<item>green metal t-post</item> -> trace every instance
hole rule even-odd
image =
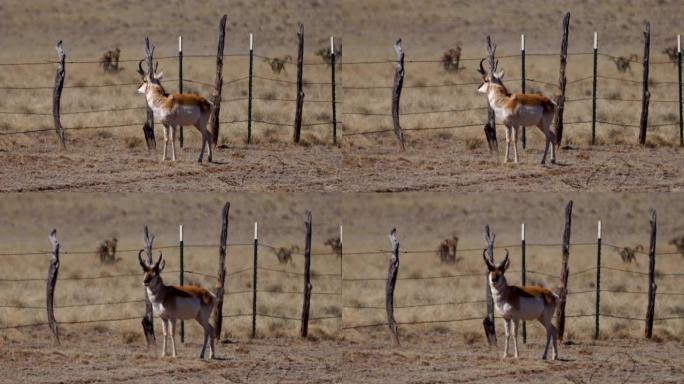
[[[257,272],[258,242],[258,224],[259,223],[255,222],[254,227],[254,238],[253,261],[253,273],[252,294],[252,330],[251,337],[254,338],[256,337],[256,333],[257,299]]]
[[[592,145],[595,145],[596,140],[596,117],[597,105],[596,101],[597,85],[597,60],[598,56],[597,41],[597,32],[594,32],[593,58],[593,72],[592,95],[592,142],[591,140]]]
[[[183,63],[182,40],[182,36],[179,36],[179,51],[178,55],[179,63],[179,93],[183,94]],[[179,135],[179,139],[180,147],[183,148],[184,139],[183,132],[183,126],[180,126]],[[181,320],[181,329],[183,329],[183,323]],[[183,338],[181,335],[181,342]]]
[[[252,107],[253,93],[252,95],[253,87],[253,34],[250,33],[249,66],[248,94],[248,112],[247,143],[250,144],[252,143],[252,137],[251,133],[252,127]]]
[[[523,223],[521,227],[521,262],[522,260],[521,271],[522,285],[525,286],[526,284],[526,251],[525,228],[525,224]],[[526,344],[527,335],[526,328],[526,323],[523,319],[522,325],[522,329],[523,343]]]
[[[179,225],[179,258],[180,260],[179,283],[182,287],[184,284],[184,250],[183,229],[183,225]],[[182,319],[180,322],[180,337],[181,343],[184,343],[184,322]]]
[[[521,36],[521,93],[525,93],[526,82],[525,67],[525,36],[523,33]],[[523,149],[526,149],[526,128],[524,125],[522,128],[522,141]]]
[[[599,219],[598,223],[597,240],[597,261],[596,284],[595,319],[595,333],[594,338],[599,339],[600,298],[600,283],[601,261],[601,253],[602,233],[601,222]]]
[[[678,61],[677,59],[678,67],[678,85],[679,107],[679,117],[680,139],[680,145],[684,145],[684,122],[683,118],[682,81],[682,63],[681,40],[681,35],[678,35],[677,43],[678,55]]]
[[[332,82],[331,80],[332,88],[331,86],[332,92],[332,118],[333,140],[333,144],[336,144],[337,129],[336,124],[337,126],[336,115],[336,84],[335,79],[336,81],[335,70],[336,60],[334,46],[334,39],[331,35],[331,68]]]

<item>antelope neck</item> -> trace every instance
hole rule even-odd
[[[157,84],[148,83],[146,95],[147,101],[150,107],[155,107],[159,108],[163,105],[166,100],[167,96],[168,96],[162,86]]]
[[[492,107],[502,108],[508,100],[509,95],[506,89],[503,85],[495,84],[490,82],[488,86],[488,96],[489,102]]]
[[[157,279],[155,279],[156,283],[153,285],[148,285],[147,289],[156,300],[154,301],[162,302],[166,293],[165,286],[161,277],[162,276],[157,276]]]

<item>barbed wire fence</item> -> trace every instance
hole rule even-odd
[[[229,257],[239,249],[253,252],[253,266],[226,271],[225,276],[228,283],[223,290],[223,299],[228,301],[227,308],[239,308],[238,297],[247,297],[251,300],[250,311],[220,311],[224,319],[252,318],[251,336],[256,337],[262,328],[258,319],[269,319],[291,323],[309,322],[322,324],[324,322],[341,321],[342,311],[338,305],[342,293],[340,289],[330,289],[341,276],[341,270],[326,270],[326,265],[341,265],[341,240],[332,238],[329,252],[300,252],[296,249],[260,242],[255,221],[254,241],[249,243],[229,242],[227,246]],[[47,311],[49,320],[8,324],[0,322],[0,330],[50,326],[51,311],[70,310],[83,310],[95,307],[107,307],[109,315],[95,318],[79,315],[78,319],[64,320],[57,316],[56,325],[89,324],[141,320],[144,314],[145,300],[140,290],[140,295],[129,297],[118,295],[110,299],[104,298],[96,300],[81,299],[76,295],[65,303],[42,305],[26,303],[20,298],[3,297],[0,301],[0,311]],[[186,268],[186,263],[193,261],[184,255],[186,250],[199,249],[220,249],[220,244],[200,244],[184,243],[182,224],[179,228],[179,243],[152,247],[154,251],[170,250],[177,252],[179,269],[166,269],[162,272],[167,284],[176,280],[172,276],[177,276],[181,285],[186,282],[214,288],[216,280],[222,285],[220,274],[193,268]],[[81,276],[79,271],[75,276],[59,277],[60,287],[64,284],[77,284],[87,281],[103,282],[113,280],[116,285],[142,278],[141,271],[113,272]],[[9,288],[20,285],[23,292],[28,292],[48,283],[48,304],[56,289],[57,281],[38,276],[15,276],[6,274],[0,277],[0,285]],[[286,299],[276,301],[286,303],[297,303],[297,296],[304,297],[303,301],[320,302],[310,317],[297,316],[294,308],[287,313],[281,313],[273,309],[267,309],[261,301],[273,302],[272,298],[282,297]],[[22,257],[27,263],[54,253],[48,250],[40,250],[15,252],[4,250],[0,254],[0,263],[3,259]],[[96,250],[72,250],[58,251],[57,260],[63,269],[78,265],[68,256],[96,255]],[[294,285],[298,280],[313,280],[311,298],[306,297],[304,290],[283,289],[282,284]],[[293,257],[314,258],[314,269],[302,272],[294,270]],[[279,267],[270,266],[271,262],[257,261],[266,253],[278,256],[283,251],[290,260],[284,263],[279,262]],[[127,259],[141,250],[131,249],[116,249],[116,255],[125,255]],[[180,339],[184,342],[184,327],[180,325]],[[334,228],[332,223],[318,223],[329,229]],[[139,313],[133,316],[120,316],[131,311]],[[339,259],[339,264],[325,259],[331,257]],[[246,285],[243,280],[251,274],[252,278]],[[67,256],[66,260],[59,261],[59,256]]]
[[[591,127],[591,145],[597,144],[597,127],[606,126],[637,129],[644,133],[644,141],[638,144],[645,144],[645,133],[648,128],[672,127],[675,134],[678,128],[678,145],[684,145],[684,121],[682,115],[682,60],[680,35],[677,35],[676,51],[665,61],[650,61],[648,55],[642,59],[599,52],[596,33],[593,51],[566,53],[571,57],[593,57],[592,74],[566,80],[567,90],[577,95],[592,95],[569,97],[560,94],[559,82],[527,76],[525,67],[530,65],[528,58],[546,59],[560,57],[559,53],[541,52],[526,52],[524,34],[521,38],[521,49],[519,54],[506,54],[497,56],[497,60],[520,60],[520,77],[503,80],[508,85],[520,82],[521,93],[525,93],[528,84],[550,87],[554,94],[551,99],[556,100],[562,97],[572,108],[591,101],[591,118],[563,121],[562,125]],[[465,121],[464,113],[485,111],[487,106],[475,106],[484,100],[473,100],[480,96],[455,97],[453,109],[444,107],[412,109],[399,115],[414,118],[407,127],[401,126],[400,131],[432,131],[469,129],[486,125],[485,112],[481,121]],[[385,112],[347,104],[343,115],[347,116],[343,137],[370,136],[394,132],[394,128],[370,129],[358,128],[365,126],[390,125],[391,114],[389,109]],[[635,122],[615,120],[597,117],[601,107],[623,106],[642,102],[642,113],[648,114],[649,104],[673,104],[672,116],[679,116],[673,122],[670,115],[655,121]],[[472,80],[425,83],[423,79],[399,86],[399,92],[406,90],[411,94],[427,99],[430,93],[440,89],[456,90],[465,87],[475,87],[482,84],[481,78],[473,78]],[[397,94],[397,85],[381,84],[370,84],[362,79],[357,82],[347,82],[342,88],[348,100],[359,99],[363,96],[372,98],[390,90]],[[444,65],[444,59],[404,59],[401,64],[395,59],[373,59],[358,61],[346,61],[345,65],[350,68],[361,67],[368,72],[380,65],[415,65],[423,71],[423,65]],[[672,73],[677,75],[677,81],[656,81],[649,77],[639,81],[622,76],[631,71],[631,64],[641,64],[647,74],[649,66],[656,66],[659,73],[668,73],[673,66]],[[606,86],[610,83],[617,83],[624,87],[643,86],[643,95],[641,99],[625,97],[615,94],[604,95],[599,86]],[[673,94],[660,89],[676,88],[676,97],[651,98],[648,85],[655,87],[658,93]],[[617,73],[598,72],[599,58],[602,64],[615,63]],[[424,123],[419,119],[434,115],[440,116],[444,124],[430,125]],[[459,57],[459,62],[480,62],[480,57]],[[527,146],[524,126],[522,132],[523,149]],[[644,37],[647,45],[650,41],[650,35]],[[572,68],[572,61],[567,65]]]
[[[297,90],[298,82],[281,76],[288,73],[286,67],[299,67],[305,74],[312,70],[320,76],[329,73],[330,81],[302,79],[301,87],[316,95],[323,95],[327,86],[330,90],[330,97],[302,97],[305,103],[314,107],[311,113],[307,113],[299,128],[331,127],[328,136],[331,144],[337,144],[338,138],[337,127],[342,122],[337,120],[337,109],[341,101],[337,99],[335,68],[340,65],[341,48],[331,39],[330,53],[316,52],[322,59],[295,63],[288,56],[277,57],[255,54],[252,34],[250,37],[249,52],[224,54],[220,57],[237,59],[244,67],[244,74],[223,81],[222,88],[229,87],[241,96],[222,98],[221,105],[231,106],[242,103],[247,104],[247,114],[241,118],[221,118],[218,126],[244,126],[245,143],[253,144],[252,128],[255,126],[298,129],[295,123],[261,117],[260,109],[270,105],[286,105],[297,101],[297,97],[276,97],[272,90],[276,88]],[[137,105],[61,110],[60,99],[63,88],[68,94],[69,90],[128,87],[139,87],[141,82],[115,82],[108,80],[103,83],[84,83],[80,80],[70,84],[67,76],[62,77],[62,86],[45,84],[31,85],[0,84],[0,90],[8,92],[36,93],[41,97],[49,97],[40,92],[53,90],[53,111],[34,111],[29,108],[8,109],[0,110],[0,116],[10,116],[24,119],[53,117],[57,121],[63,116],[102,115],[103,124],[71,124],[61,129],[57,126],[50,128],[48,120],[38,124],[40,128],[16,130],[11,130],[12,122],[0,122],[4,129],[0,130],[0,136],[9,136],[55,132],[86,130],[114,130],[133,127],[143,127],[145,121],[142,116],[140,120],[123,122],[116,118],[116,113],[131,111],[143,111],[147,109],[141,98]],[[189,87],[201,88],[208,92],[220,93],[212,81],[183,77],[183,65],[189,60],[195,62],[218,57],[210,54],[183,54],[182,40],[179,36],[178,56],[161,56],[154,59],[166,63],[178,62],[177,78],[165,79],[164,84],[177,82],[180,94]],[[0,68],[15,68],[24,69],[52,67],[61,62],[46,60],[4,63],[0,63]],[[64,66],[102,66],[102,60],[79,59],[64,61]],[[271,67],[270,73],[255,71],[255,58]],[[183,127],[180,127],[179,141],[182,148],[184,143]],[[133,59],[122,59],[118,63],[138,63]],[[58,67],[58,72],[65,73],[65,68]]]

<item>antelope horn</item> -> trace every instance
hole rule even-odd
[[[158,268],[160,263],[162,260],[162,253],[160,249],[159,253],[159,257],[157,261],[156,262],[154,267],[157,268]]]
[[[142,76],[146,75],[145,74],[144,70],[142,68],[142,62],[145,60],[143,59],[141,60],[140,60],[139,64],[138,73]]]
[[[141,256],[144,251],[142,248],[139,252],[138,257],[141,267],[145,270],[149,269],[149,266],[143,261],[142,256]]]
[[[505,249],[506,254],[505,255],[504,260],[499,264],[499,268],[503,268],[505,266],[509,259],[509,253],[508,249]]]
[[[485,76],[486,75],[486,71],[484,70],[483,63],[486,59],[484,57],[480,62],[479,66],[479,70],[478,71],[481,75]]]
[[[495,269],[495,267],[486,256],[487,248],[483,249],[483,253],[482,256],[488,268],[488,269],[493,270]]]
[[[158,65],[159,65],[158,60],[155,64],[154,70],[155,74],[157,73]]]

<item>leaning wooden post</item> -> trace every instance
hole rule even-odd
[[[562,252],[562,268],[560,277],[561,283],[559,299],[557,325],[558,337],[562,342],[565,328],[565,312],[568,289],[569,265],[568,267],[571,230],[572,214],[573,202],[572,200],[566,205],[565,214],[565,223],[563,235]]]
[[[312,216],[311,211],[307,211],[307,214],[305,224],[306,231],[304,255],[305,262],[304,267],[304,292],[302,312],[301,319],[300,336],[305,338],[308,334],[308,325],[310,310],[310,301],[312,288],[311,279],[311,249],[312,227]]]
[[[677,39],[677,55],[678,77],[678,81],[679,117],[680,146],[684,145],[684,109],[682,93],[682,63],[681,40],[681,36],[682,35],[678,34]]]
[[[487,315],[483,321],[483,325],[487,341],[490,346],[496,346],[497,342],[494,318],[494,305],[488,274],[486,274],[486,303]],[[486,243],[486,249],[487,257],[491,263],[494,263],[494,254],[493,256],[494,248],[495,234],[490,229],[489,225],[486,223],[484,231],[484,239]]]
[[[209,123],[210,132],[213,132],[211,145],[216,146],[218,142],[219,130],[220,126],[219,121],[221,98],[223,81],[222,71],[223,65],[223,58],[225,35],[225,24],[228,16],[224,14],[220,20],[219,27],[219,34],[216,61],[216,76],[212,101],[213,105]],[[208,160],[211,162],[211,158]]]
[[[651,233],[649,251],[649,273],[648,302],[646,317],[645,332],[645,338],[652,338],[656,294],[657,287],[655,280],[655,255],[656,243],[657,221],[656,211],[654,209],[651,214],[650,226],[651,228]]]
[[[179,93],[182,94],[183,92],[183,61],[182,40],[182,36],[178,35],[178,60],[179,80],[178,78],[179,86]],[[183,148],[184,144],[183,126],[179,126],[179,139],[180,147]],[[181,331],[183,328],[183,323],[181,319]],[[183,340],[183,337],[181,333],[181,340]]]
[[[60,263],[59,258],[59,250],[60,246],[56,236],[56,229],[53,229],[48,236],[52,246],[52,255],[48,272],[47,286],[46,293],[47,303],[46,303],[48,323],[49,327],[52,332],[54,341],[58,346],[60,343],[58,324],[55,319],[54,312],[54,293],[57,281]]]
[[[646,142],[646,136],[648,124],[648,117],[650,97],[649,84],[648,85],[649,77],[649,66],[650,44],[650,22],[646,22],[644,32],[644,47],[642,93],[642,108],[640,121],[639,144],[644,146]]]
[[[570,15],[569,12],[564,15],[562,26],[562,38],[561,45],[560,64],[559,87],[559,94],[557,99],[557,103],[555,117],[555,130],[556,146],[560,146],[562,141],[563,129],[563,121],[566,85],[567,80],[565,74],[567,62],[568,39]]]
[[[331,44],[331,90],[332,112],[332,128],[333,144],[337,144],[337,130],[336,107],[336,78],[335,73],[336,59],[334,45],[334,38],[332,35],[330,40]]]
[[[296,105],[294,124],[294,128],[293,139],[295,143],[300,143],[302,120],[304,97],[305,95],[303,91],[303,61],[304,39],[304,29],[303,24],[299,23],[299,30],[297,34],[298,40],[297,76],[297,80],[296,84],[297,88]]]
[[[256,337],[256,328],[257,306],[257,275],[258,265],[257,261],[258,253],[258,224],[256,221],[254,224],[254,232],[253,255],[253,270],[252,293],[252,322],[251,337],[254,338]]]
[[[600,319],[600,287],[601,275],[600,277],[601,269],[601,255],[602,233],[602,227],[600,219],[598,222],[597,237],[597,263],[596,282],[595,286],[596,290],[595,309],[595,328],[594,339],[599,339]]]
[[[143,131],[148,150],[150,151],[156,148],[156,143],[154,133],[154,115],[152,110],[146,100],[146,113],[147,115],[146,122],[143,126]],[[144,45],[146,57],[146,61],[148,70],[148,74],[150,81],[157,81],[154,77],[155,73],[155,69],[153,65],[153,54],[155,47],[150,42],[148,37],[145,37],[145,45]]]
[[[597,94],[597,69],[598,55],[597,36],[597,32],[594,32],[593,58],[593,71],[592,94],[592,140],[591,142],[593,146],[595,144],[596,130],[596,120],[597,104],[596,100]]]
[[[153,314],[153,310],[151,302],[147,294],[147,290],[144,288],[145,296],[145,300],[146,312],[141,322],[147,343],[149,349],[150,348],[156,345],[156,340],[154,332]],[[146,254],[146,261],[148,265],[153,265],[152,248],[154,239],[154,235],[150,233],[146,225],[144,228],[144,250]]]
[[[179,272],[179,285],[182,286],[184,285],[184,250],[183,227],[182,223],[179,227],[179,267],[180,265]],[[182,344],[185,340],[184,320],[180,320],[180,338]]]
[[[215,322],[214,328],[216,337],[220,339],[223,317],[222,312],[224,296],[224,292],[226,272],[225,262],[228,237],[229,214],[230,206],[230,202],[226,202],[223,208],[222,215],[222,222],[220,235],[219,252],[219,262],[217,279],[216,302],[214,318]]]
[[[522,285],[525,286],[526,284],[526,250],[525,229],[525,225],[526,224],[522,223],[521,228],[521,275]],[[526,326],[526,321],[523,320],[522,325],[522,329],[523,343],[526,344],[527,337]]]
[[[484,131],[490,152],[498,152],[498,146],[496,132],[495,113],[487,99],[488,120],[484,128]],[[495,59],[495,55],[496,45],[492,41],[490,36],[486,36],[486,48],[488,56],[488,61],[491,73],[496,70],[497,63]]]
[[[61,123],[60,108],[61,95],[65,79],[65,53],[61,39],[56,45],[59,61],[55,77],[55,85],[53,95],[53,114],[55,129],[63,149],[66,149],[64,129]]]
[[[400,104],[400,100],[405,73],[404,62],[404,53],[401,47],[401,37],[395,43],[394,47],[397,54],[397,64],[395,69],[395,73],[392,97],[392,114],[394,131],[400,146],[402,150],[405,150],[404,134],[401,128],[399,118]]]
[[[390,232],[389,237],[392,248],[392,254],[389,265],[386,286],[386,308],[388,325],[396,345],[400,345],[398,331],[398,326],[394,317],[394,292],[398,274],[399,262],[399,250],[400,244],[396,236],[396,230],[394,227]]]

